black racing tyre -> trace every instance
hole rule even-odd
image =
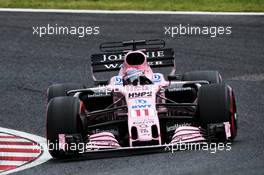
[[[209,82],[211,84],[217,84],[222,83],[222,78],[219,72],[217,71],[190,71],[192,72],[188,72],[184,73],[182,77],[182,81],[192,81],[205,80]]]
[[[59,83],[57,84],[52,84],[52,85],[48,87],[47,92],[47,101],[49,102],[52,98],[57,97],[63,96],[67,96],[67,91],[72,90],[84,88],[84,86],[80,84],[74,83]]]
[[[231,134],[231,138],[229,139],[233,140],[236,136],[237,132],[237,115],[235,98],[234,93],[231,87],[225,84],[209,84],[211,85],[203,86],[201,87],[198,92],[198,99],[197,103],[198,107],[197,112],[199,122],[202,127],[205,128],[210,124],[216,124],[220,123],[229,122],[230,126]]]
[[[52,99],[51,99],[47,106],[46,121],[46,135],[50,154],[55,158],[60,158],[64,156],[65,156],[62,151],[58,149],[59,140],[58,136],[60,135],[58,134],[74,134],[81,133],[82,131],[82,127],[80,118],[79,113],[79,109],[80,103],[78,98],[72,97],[56,97]]]

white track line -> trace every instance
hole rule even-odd
[[[0,165],[13,165],[18,166],[22,165],[28,161],[5,161],[1,160],[0,163]]]
[[[20,162],[25,163],[24,161],[5,160],[1,160],[0,166],[1,165],[20,165],[22,166],[15,169],[1,172],[0,170],[1,175],[3,174],[7,174],[12,173],[26,169],[36,166],[45,162],[49,160],[51,157],[48,152],[47,145],[44,143],[46,143],[46,139],[38,136],[27,133],[14,130],[0,127],[0,132],[6,133],[20,137],[25,138],[26,139],[15,138],[1,138],[3,142],[8,141],[14,142],[18,142],[18,140],[21,140],[22,142],[29,141],[25,139],[31,140],[37,143],[40,143],[43,148],[43,150],[42,154],[38,153],[33,153],[13,152],[9,152],[3,151],[5,152],[0,152],[0,157],[35,157],[37,158],[33,161],[24,165],[18,163]],[[24,149],[31,147],[32,146],[27,145],[23,145]],[[16,144],[11,146],[9,144],[9,148],[11,148],[14,146],[16,147],[14,148],[18,148]],[[37,156],[41,155],[40,156],[40,157]]]
[[[0,142],[29,142],[31,141],[21,138],[0,138]]]
[[[35,149],[39,150],[41,148],[39,146],[33,145],[1,145],[0,143],[0,148],[10,148],[15,149],[13,148],[20,149],[20,148],[27,149]]]
[[[3,136],[9,136],[9,134],[4,133],[0,133],[0,137]]]
[[[123,10],[83,10],[63,9],[43,9],[17,8],[0,8],[0,12],[32,12],[41,13],[39,12],[48,13],[80,13],[99,14],[173,14],[192,15],[264,15],[264,13],[262,12],[213,12],[193,11],[149,11]]]
[[[0,153],[0,157],[1,156],[7,156],[10,157],[8,156],[13,157],[36,157],[40,154],[38,153],[24,153],[10,152],[5,152],[4,155],[1,155],[3,153]]]

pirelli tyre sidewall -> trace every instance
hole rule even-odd
[[[226,122],[229,122],[231,127],[231,141],[232,139],[233,141],[236,136],[237,132],[237,117],[236,104],[235,99],[234,92],[230,86],[226,84],[209,84],[211,85],[206,85],[201,87],[198,92],[197,111],[197,115],[199,123],[203,128],[205,128],[210,124],[214,124]]]
[[[67,96],[67,91],[72,90],[84,88],[84,86],[80,84],[76,83],[60,83],[56,84],[53,84],[48,87],[47,92],[47,101],[49,102],[52,98],[57,97],[63,96]]]
[[[218,84],[222,83],[222,78],[219,72],[217,71],[213,71],[207,70],[209,71],[193,71],[184,73],[182,77],[182,81],[196,81],[203,80],[207,81],[211,84]]]
[[[82,132],[81,128],[79,112],[80,106],[80,102],[78,98],[74,97],[69,97],[65,96],[67,97],[56,97],[51,99],[47,106],[46,115],[46,136],[48,144],[50,155],[51,153],[52,157],[57,158],[65,157],[64,152],[58,148],[59,142],[59,134],[75,134],[80,133]],[[57,148],[55,149],[52,148]]]

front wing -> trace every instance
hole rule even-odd
[[[186,146],[186,144],[197,147],[197,145],[204,144],[221,140],[225,140],[230,137],[229,133],[230,129],[226,123],[222,124],[216,124],[208,126],[209,129],[206,131],[200,127],[186,126],[182,126],[176,129],[173,137],[170,143],[165,143],[161,145],[135,146],[137,147],[121,147],[116,140],[112,139],[115,137],[110,133],[103,133],[95,134],[91,135],[89,140],[86,143],[82,140],[81,140],[79,135],[68,135],[62,134],[60,135],[59,148],[63,150],[62,152],[70,159],[74,158],[81,159],[90,159],[112,157],[117,157],[135,155],[146,154],[151,153],[172,152],[176,152],[185,148],[191,148]],[[83,145],[81,146],[65,147],[65,145]],[[196,144],[190,144],[194,142]]]

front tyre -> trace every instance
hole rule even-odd
[[[79,113],[80,103],[78,98],[72,97],[58,97],[51,99],[49,103],[48,102],[46,117],[46,135],[50,154],[55,158],[61,158],[65,156],[63,151],[58,149],[59,141],[59,134],[77,134],[82,132],[82,127],[80,118]]]
[[[236,136],[237,132],[237,115],[235,98],[234,93],[231,87],[225,84],[209,84],[211,85],[203,86],[201,87],[198,92],[198,97],[197,106],[198,104],[197,112],[197,116],[200,124],[202,128],[208,129],[207,127],[212,124],[214,125],[226,123],[226,122],[229,123],[231,136],[227,139],[226,137],[226,140],[234,140]],[[225,136],[227,135],[226,131],[224,132]]]

